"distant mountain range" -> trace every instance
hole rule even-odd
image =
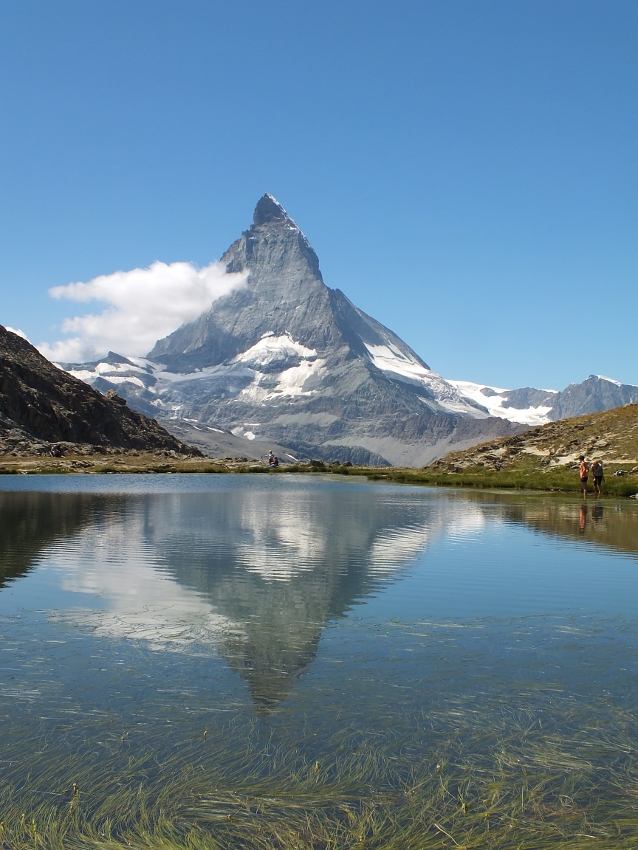
[[[510,390],[467,382],[454,380],[450,381],[464,397],[470,398],[486,407],[492,416],[501,416],[515,422],[532,426],[541,425],[545,423],[607,410],[627,404],[638,402],[638,386],[624,384],[604,376],[590,375],[584,382],[571,384],[562,391],[525,388]]]
[[[595,376],[560,393],[529,388],[511,391],[442,378],[393,332],[355,306],[341,291],[328,288],[323,281],[318,258],[302,231],[274,198],[266,193],[255,208],[252,226],[227,250],[221,261],[229,272],[248,272],[246,284],[215,301],[207,312],[156,343],[145,359],[112,353],[98,362],[61,365],[74,375],[103,392],[114,388],[136,409],[161,421],[168,429],[214,453],[237,452],[257,457],[273,443],[295,456],[364,463],[421,466],[454,450],[515,433],[550,419],[598,410],[638,399],[638,389]]]

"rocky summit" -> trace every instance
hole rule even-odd
[[[135,408],[156,414],[169,428],[186,423],[198,430],[214,428],[234,436],[287,447],[296,456],[375,464],[422,465],[455,449],[518,432],[522,427],[489,414],[485,406],[463,395],[436,373],[393,332],[355,306],[341,291],[327,287],[323,280],[316,253],[296,223],[271,195],[265,194],[255,207],[253,223],[221,258],[229,272],[247,272],[246,283],[214,302],[206,313],[158,342],[146,358],[124,357],[111,353],[105,362],[72,366],[74,374],[104,390],[115,377],[118,389]]]
[[[24,339],[0,326],[0,454],[26,454],[49,451],[49,443],[57,443],[108,448],[167,451],[182,454],[200,453],[182,443],[155,421],[128,407],[125,400],[112,391],[106,396],[51,363]]]

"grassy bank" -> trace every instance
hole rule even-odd
[[[496,470],[475,465],[456,472],[435,466],[418,469],[391,467],[322,466],[305,464],[284,465],[272,470],[264,463],[216,460],[207,458],[176,460],[159,459],[151,454],[112,458],[88,459],[84,456],[68,457],[64,459],[18,458],[5,459],[0,465],[0,474],[193,474],[265,474],[278,475],[308,473],[347,476],[363,476],[370,480],[441,487],[461,487],[481,489],[515,489],[579,494],[581,489],[577,470],[564,466],[540,470],[534,458],[528,455],[512,468]],[[606,465],[603,496],[628,497],[638,493],[638,474],[613,477],[613,472],[627,466],[618,463]],[[593,485],[590,477],[589,492],[593,497]]]
[[[320,472],[325,474],[362,476],[374,481],[380,481],[442,487],[461,487],[481,489],[512,489],[581,494],[581,486],[577,469],[562,467],[540,472],[532,460],[511,470],[491,470],[473,466],[461,472],[450,472],[430,467],[419,469],[392,467],[311,467],[303,465],[279,468],[278,472]],[[606,471],[602,487],[603,496],[627,497],[638,493],[638,474],[613,477],[613,472],[623,467],[619,464],[611,464]],[[588,491],[593,497],[593,482],[590,476]],[[256,470],[247,468],[239,471],[251,472]]]
[[[368,471],[368,477],[374,479],[432,486],[461,487],[483,489],[515,489],[580,494],[581,488],[578,472],[571,469],[560,468],[544,472],[532,468],[528,470],[519,468],[509,471],[499,471],[471,468],[457,473],[423,470],[395,469]],[[602,488],[603,496],[622,497],[632,496],[638,492],[638,475],[613,477],[614,468],[607,469]],[[593,483],[590,477],[588,489],[589,495],[593,497]]]
[[[60,459],[46,456],[26,457],[16,457],[6,456],[0,459],[0,474],[124,474],[185,473],[193,472],[210,473],[232,472],[244,468],[245,463],[206,458],[176,458],[160,456],[154,453],[124,452],[119,454],[101,455],[70,454]]]
[[[581,490],[578,457],[583,454],[590,462],[598,458],[604,465],[603,495],[625,497],[638,494],[638,405],[628,405],[624,407],[580,417],[552,422],[514,437],[501,439],[453,453],[421,470],[392,470],[376,473],[391,480],[442,486],[553,491],[578,494]],[[590,474],[588,491],[593,494],[593,480]],[[617,477],[613,474],[622,469],[628,474]]]

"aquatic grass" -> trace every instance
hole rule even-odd
[[[203,848],[395,848],[490,847],[507,849],[521,847],[633,847],[638,837],[638,718],[628,710],[585,702],[570,707],[566,698],[550,714],[547,689],[537,688],[526,704],[513,705],[495,698],[480,707],[442,696],[436,709],[403,730],[394,711],[379,712],[373,735],[352,721],[335,731],[312,756],[296,738],[262,741],[257,717],[250,725],[234,720],[194,738],[177,740],[167,752],[158,736],[139,745],[123,734],[113,734],[98,757],[90,745],[75,749],[64,760],[50,758],[51,736],[45,727],[25,732],[3,747],[0,813],[4,848],[164,848],[168,850]],[[21,759],[29,752],[27,774]]]

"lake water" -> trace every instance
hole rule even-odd
[[[481,847],[638,847],[638,504],[603,499],[586,504],[543,495],[487,494],[379,484],[329,476],[255,475],[117,476],[5,476],[0,479],[0,840],[7,847]]]

